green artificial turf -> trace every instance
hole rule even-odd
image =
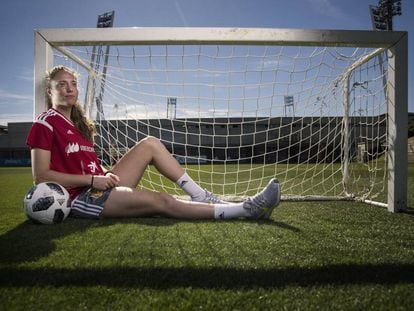
[[[186,221],[158,218],[89,221],[69,218],[61,225],[35,225],[27,221],[22,211],[22,197],[31,184],[30,168],[0,168],[0,310],[192,310],[196,309],[223,310],[410,310],[414,302],[414,213],[390,213],[386,209],[353,202],[282,202],[268,221]],[[409,167],[409,207],[414,207],[414,165]]]

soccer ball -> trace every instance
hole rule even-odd
[[[70,196],[66,189],[62,186],[53,182],[47,182],[43,183],[40,183],[32,187],[26,194],[23,201],[23,205],[24,211],[28,218],[35,223],[52,224],[60,223],[70,214]]]

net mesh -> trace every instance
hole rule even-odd
[[[284,199],[335,198],[367,198],[385,201],[387,136],[386,131],[386,52],[377,53],[376,57],[366,57],[375,50],[363,48],[287,46],[191,45],[114,46],[109,49],[100,47],[65,47],[66,54],[55,50],[54,62],[75,68],[81,73],[80,87],[81,95],[86,97],[87,91],[92,92],[93,100],[84,105],[90,116],[96,120],[98,132],[95,142],[96,149],[104,165],[110,167],[138,141],[149,135],[158,137],[198,183],[203,187],[230,200],[239,200],[258,191],[274,176],[280,180]],[[181,190],[150,166],[141,182],[141,187],[182,195]],[[88,72],[79,63],[79,58],[97,73],[92,83],[87,84]],[[105,58],[107,63],[103,73]]]

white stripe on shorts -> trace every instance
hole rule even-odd
[[[88,203],[75,199],[73,203],[72,204],[72,208],[82,214],[85,214],[93,216],[97,218],[99,218],[100,215],[102,210],[103,210],[103,207],[98,205]]]

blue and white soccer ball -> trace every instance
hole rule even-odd
[[[45,182],[33,186],[26,194],[23,201],[23,205],[24,211],[28,218],[35,223],[54,224],[63,222],[69,214],[71,209],[70,208],[71,203],[69,194],[63,186],[53,182]]]

